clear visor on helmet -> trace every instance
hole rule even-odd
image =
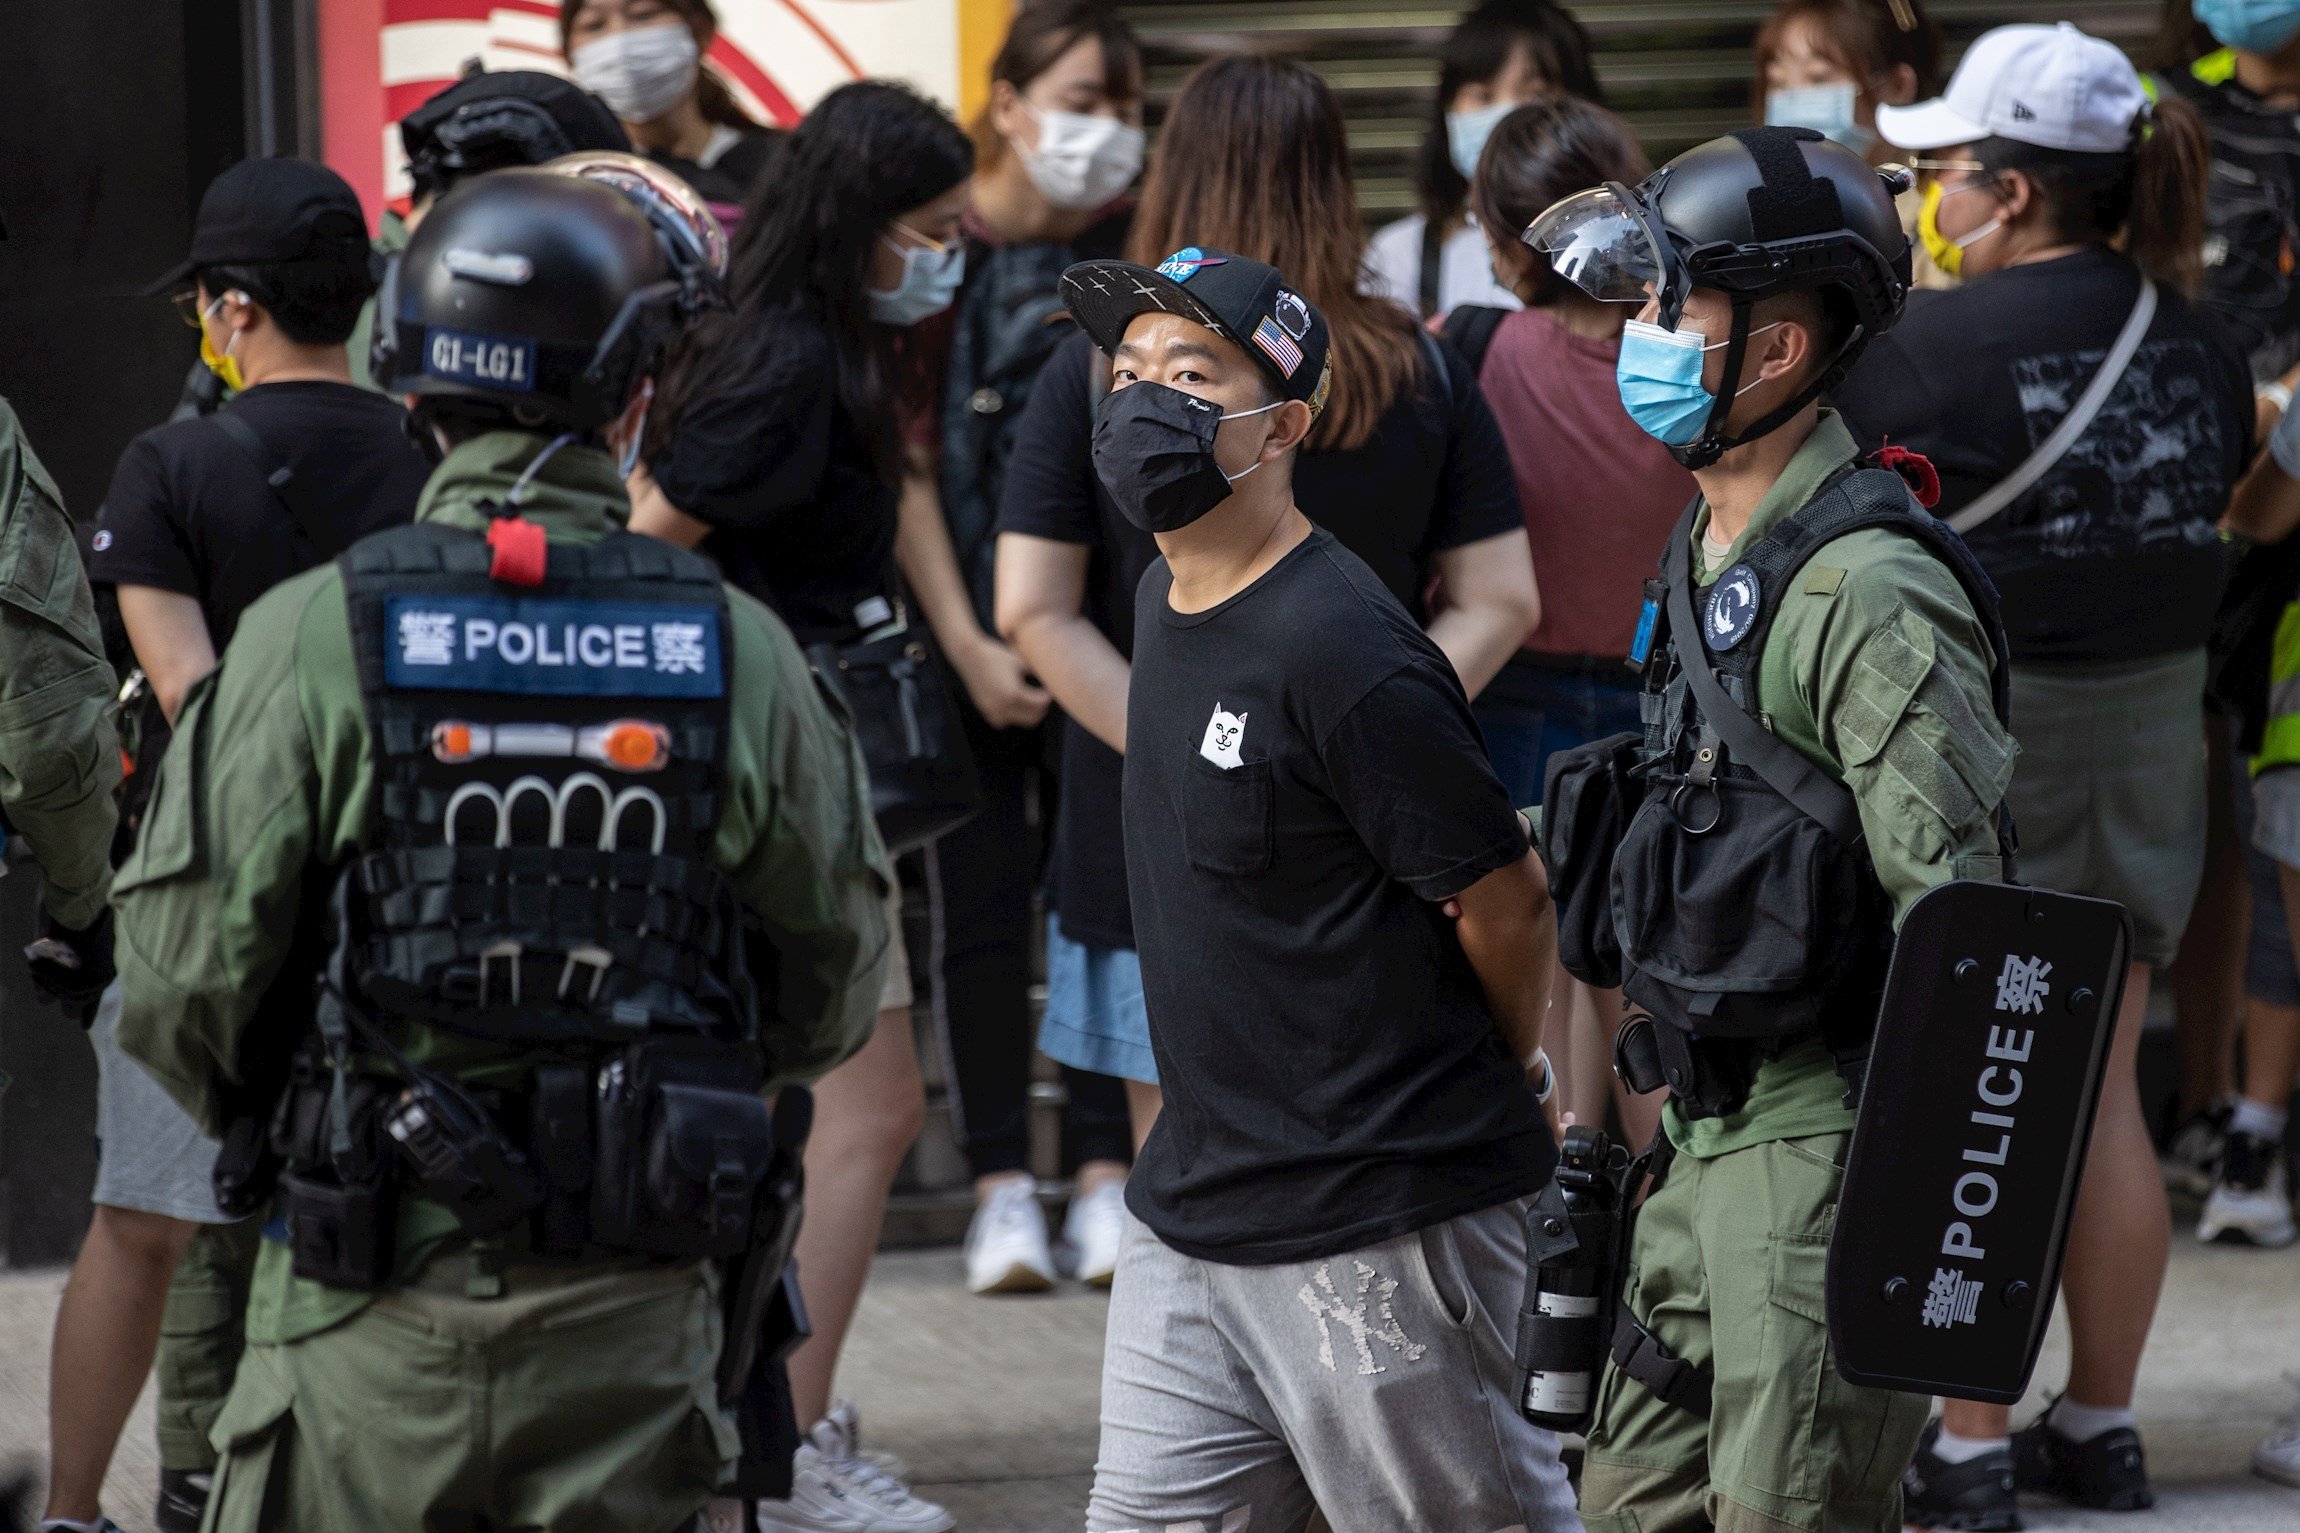
[[[1547,256],[1555,272],[1598,300],[1643,303],[1662,287],[1661,257],[1643,222],[1618,188],[1610,185],[1577,193],[1552,205],[1521,233],[1522,242]]]
[[[541,167],[549,171],[609,184],[637,204],[666,240],[676,246],[671,255],[683,264],[696,261],[722,279],[729,266],[729,244],[724,228],[706,202],[679,175],[639,155],[614,151],[581,151],[556,158]]]

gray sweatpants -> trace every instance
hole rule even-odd
[[[1230,1266],[1178,1254],[1129,1217],[1119,1259],[1106,1338],[1099,1459],[1087,1524],[1092,1533],[1296,1533],[1316,1505],[1340,1533],[1567,1533],[1580,1527],[1554,1435],[1526,1423],[1513,1408],[1515,1376],[1510,1339],[1524,1284],[1523,1202],[1510,1202],[1344,1255],[1272,1266]]]

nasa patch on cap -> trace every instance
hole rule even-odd
[[[1702,624],[1705,643],[1712,651],[1730,650],[1743,641],[1754,628],[1760,605],[1760,588],[1756,573],[1746,564],[1737,564],[1716,581],[1707,598]]]
[[[1191,246],[1173,253],[1155,268],[1157,273],[1177,283],[1185,284],[1204,267],[1226,264],[1226,257],[1209,256],[1199,247]]]

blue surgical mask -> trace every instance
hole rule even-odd
[[[1699,439],[1717,398],[1703,383],[1704,353],[1724,347],[1730,342],[1707,343],[1700,331],[1676,331],[1634,319],[1625,326],[1617,366],[1617,381],[1625,409],[1638,426],[1669,447],[1686,447]],[[1751,338],[1777,326],[1778,322],[1751,332]],[[1754,381],[1737,391],[1736,397],[1757,385]]]
[[[1877,135],[1857,122],[1858,91],[1850,82],[1837,82],[1776,89],[1767,92],[1765,121],[1768,125],[1802,127],[1813,130],[1865,157],[1877,141]]]
[[[894,289],[871,289],[868,294],[871,318],[883,325],[908,327],[949,308],[964,280],[965,252],[958,244],[940,248],[902,245],[887,238],[887,245],[902,255],[904,266],[902,279]]]
[[[1465,179],[1473,179],[1485,145],[1495,127],[1518,107],[1519,103],[1504,101],[1482,109],[1447,113],[1446,122],[1450,154],[1454,164]]]
[[[2222,43],[2237,50],[2259,54],[2274,54],[2300,34],[2300,0],[2193,0],[2194,17]]]

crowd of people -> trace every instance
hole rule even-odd
[[[790,1472],[748,1514],[784,1533],[932,1533],[955,1525],[862,1443],[836,1368],[925,1099],[918,1048],[934,1048],[974,1190],[964,1282],[982,1296],[1115,1284],[1092,1526],[1455,1527],[2018,1528],[2017,1490],[2120,1511],[2153,1502],[2132,1404],[2181,1197],[2210,1241],[2293,1243],[2286,1118],[2300,1063],[2300,553],[2300,1],[2172,0],[2152,73],[2072,26],[1998,28],[1948,75],[1921,0],[1780,0],[1754,48],[1752,129],[1655,172],[1631,125],[1607,107],[1586,31],[1554,0],[1483,0],[1446,41],[1410,217],[1368,234],[1335,93],[1300,61],[1223,55],[1190,73],[1148,144],[1143,50],[1104,0],[1020,7],[972,123],[892,81],[842,86],[785,129],[750,122],[705,58],[717,25],[707,0],[563,0],[565,74],[472,72],[402,122],[413,196],[374,236],[340,176],[292,158],[245,161],[207,190],[184,263],[158,280],[200,339],[181,409],[130,443],[81,545],[94,600],[60,574],[40,609],[70,653],[11,665],[0,721],[7,813],[48,877],[35,977],[88,1020],[102,1080],[96,1214],[56,1316],[46,1530],[104,1533],[103,1476],[157,1359],[162,1528],[332,1526],[330,1495],[468,1497],[516,1411],[464,1446],[442,1383],[386,1453],[320,1427],[417,1327],[438,1366],[600,1314],[703,1301],[647,1271],[578,1293],[415,1207],[364,1257],[238,1199],[286,1130],[242,1124],[243,1062],[311,1030],[311,953],[353,929],[334,874],[415,824],[456,845],[476,785],[509,847],[523,783],[431,778],[579,708],[407,732],[403,671],[358,625],[392,579],[463,569],[406,528],[486,534],[498,583],[636,533],[681,553],[583,555],[585,600],[655,601],[720,575],[729,714],[681,716],[658,748],[717,750],[719,782],[646,778],[657,858],[711,854],[775,949],[758,981],[767,1082],[813,1081],[794,1258],[811,1330],[787,1355]],[[1657,1008],[1629,966],[1556,961],[1555,866],[1527,849],[1547,795],[1608,740],[1677,751],[1681,688],[1653,658],[1666,555],[1709,587],[1862,463],[1902,464],[1996,603],[1883,524],[1804,564],[1736,698],[1855,797],[1883,920],[1946,879],[2006,879],[2119,902],[2131,917],[2131,965],[2062,1274],[2073,1359],[2055,1403],[2016,1432],[2005,1407],[1857,1389],[1824,1367],[1817,1270],[1852,1125],[1844,1054],[1811,1032],[1758,1052],[1731,1086],[1616,1067],[1623,1016]],[[1638,1245],[1646,1340],[1717,1375],[1707,1436],[1608,1376],[1576,1501],[1557,1438],[1520,1413],[1510,1325],[1527,1265],[1522,1217],[1569,1122],[1672,1148]],[[1671,219],[1666,189],[1721,172],[1757,174],[1734,242],[1775,241],[1783,186],[1814,187],[1898,283],[1888,302],[1842,275],[1735,295],[1592,272],[1592,217]],[[487,1489],[502,1526],[641,1527],[734,1455],[726,1421],[620,1330],[592,1364],[629,1440],[566,1447],[609,1481]],[[416,916],[326,967],[334,1052],[285,1088],[342,1172],[351,1048],[474,1069],[447,1025],[379,1045],[350,996],[428,939]],[[581,301],[450,327],[424,309],[457,280],[513,305],[607,258],[536,221],[559,199],[570,222],[637,208],[667,264],[630,254],[589,340],[489,346],[582,317]],[[587,947],[544,972],[500,943],[478,954],[470,1006],[635,959]],[[1061,1067],[1061,1221],[1031,1165],[1033,1058]],[[2153,992],[2176,1016],[2178,1105],[2152,1122],[2136,1065]],[[55,491],[19,443],[10,514],[66,537]],[[617,765],[623,722],[603,713],[553,749]],[[2300,1416],[2255,1454],[2262,1476],[2300,1486]],[[716,974],[725,933],[660,959]],[[123,750],[64,746],[103,709]],[[325,1244],[368,1284],[317,1281]],[[468,1329],[443,1305],[508,1297]],[[1711,649],[1743,638],[1711,604]]]

